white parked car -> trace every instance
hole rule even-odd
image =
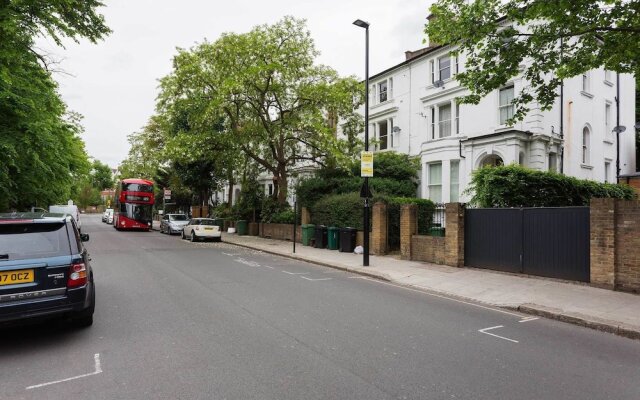
[[[209,218],[192,218],[183,229],[182,234],[182,238],[185,239],[189,238],[193,242],[200,239],[205,240],[210,240],[220,242],[221,240],[221,232],[220,227],[214,224],[214,220]]]
[[[107,208],[103,214],[102,219],[102,221],[106,223],[111,224],[113,223],[113,220],[114,210],[110,208]]]

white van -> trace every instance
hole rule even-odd
[[[79,231],[81,231],[81,227],[80,214],[78,207],[74,205],[72,200],[69,200],[67,205],[53,205],[49,206],[49,213],[59,213],[68,214],[72,216],[75,220]]]

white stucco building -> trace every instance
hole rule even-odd
[[[370,77],[369,136],[377,142],[375,151],[395,151],[420,157],[422,169],[418,196],[440,202],[467,201],[467,197],[463,193],[474,170],[484,165],[518,163],[532,169],[561,171],[567,175],[604,182],[616,182],[616,135],[612,131],[616,124],[616,73],[599,69],[565,81],[564,88],[562,117],[559,97],[550,111],[542,111],[534,105],[524,120],[513,126],[506,126],[504,121],[513,115],[513,107],[510,102],[526,83],[521,77],[514,78],[502,88],[487,96],[477,105],[457,105],[455,99],[468,92],[455,81],[455,75],[464,67],[464,57],[451,56],[451,46],[433,46],[413,52],[406,52],[406,61]],[[635,118],[635,83],[633,75],[623,74],[619,76],[620,86],[620,124],[628,129],[620,135],[620,174],[636,172],[634,128]]]

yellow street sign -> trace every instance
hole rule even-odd
[[[369,151],[361,151],[361,177],[373,177],[373,152]]]

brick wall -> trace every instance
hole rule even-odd
[[[640,292],[640,201],[624,201],[618,200],[616,203],[616,214],[615,225],[616,235],[615,239],[616,257],[616,269],[615,274],[616,288],[622,290]]]
[[[590,213],[590,252],[590,280],[593,285],[635,292],[640,292],[640,201],[636,200],[631,201],[608,199],[592,199]]]
[[[595,285],[610,288],[615,287],[615,200],[606,198],[604,199],[592,199],[590,205],[590,282]]]
[[[446,264],[445,237],[440,237],[420,235],[414,235],[412,238],[412,260],[428,262],[440,264]]]
[[[371,245],[370,249],[373,254],[379,255],[383,255],[387,253],[388,216],[387,211],[387,205],[381,202],[378,202],[373,205],[372,216],[372,229],[370,241]]]
[[[639,196],[640,194],[640,175],[636,175],[638,176],[620,177],[618,180],[619,183],[629,184],[628,185],[635,189],[636,193],[638,193]]]
[[[413,250],[412,252],[413,245],[412,238],[417,232],[417,206],[413,204],[401,204],[400,231],[400,248],[401,258],[407,260],[413,259]]]
[[[293,224],[282,224],[264,223],[260,223],[260,230],[259,228],[260,236],[262,237],[280,240],[284,240],[293,241]],[[301,228],[298,224],[296,231],[296,242],[301,242]]]
[[[401,257],[405,259],[442,264],[459,267],[464,266],[464,207],[458,203],[446,204],[445,215],[445,237],[437,237],[417,235],[417,205],[401,205],[401,229],[400,237]]]

